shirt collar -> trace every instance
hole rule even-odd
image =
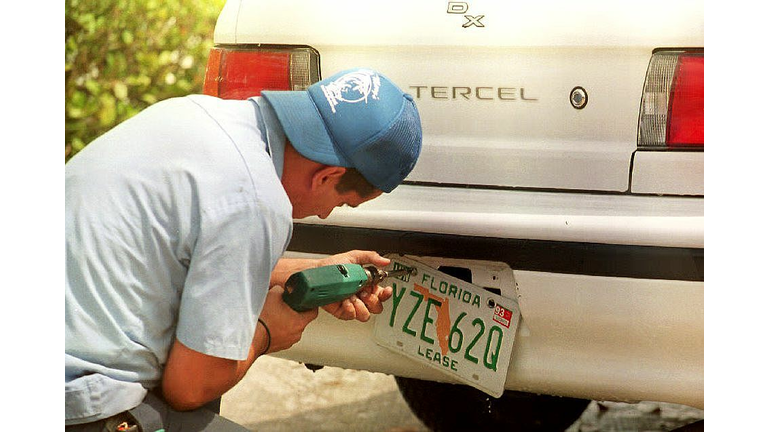
[[[273,161],[278,177],[282,179],[286,138],[282,127],[274,111],[268,102],[261,97],[253,97],[249,99],[253,101],[258,108],[259,116],[259,127],[264,138],[267,144],[267,150]]]

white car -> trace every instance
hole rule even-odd
[[[427,425],[437,430],[468,424],[534,430],[562,430],[577,418],[589,400],[673,402],[703,409],[704,397],[704,122],[704,9],[702,1],[584,2],[417,1],[391,0],[386,2],[229,0],[218,18],[204,92],[224,98],[248,98],[265,89],[300,89],[346,68],[365,66],[381,72],[415,97],[424,131],[422,156],[404,185],[356,209],[338,209],[327,219],[296,220],[290,255],[331,254],[358,248],[403,255],[517,302],[521,316],[510,358],[502,359],[504,396],[499,400],[459,383],[463,380],[383,346],[374,336],[375,321],[389,318],[386,312],[367,324],[340,322],[323,313],[306,331],[301,342],[279,356],[310,364],[368,370],[395,375],[408,404]],[[412,319],[429,322],[429,311]]]

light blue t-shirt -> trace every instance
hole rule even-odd
[[[158,386],[174,337],[193,350],[213,356],[238,360],[246,359],[268,288],[271,271],[288,245],[292,229],[292,207],[281,184],[283,139],[272,113],[259,114],[258,100],[232,101],[197,95],[159,102],[98,138],[65,165],[65,200],[66,256],[65,364],[66,424],[76,424],[99,420],[137,406],[151,388]]]

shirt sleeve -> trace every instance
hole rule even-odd
[[[178,340],[188,348],[212,356],[236,360],[246,360],[255,329],[269,286],[270,274],[286,247],[291,228],[290,217],[278,214],[272,209],[256,200],[245,200],[241,198],[233,202],[225,202],[202,211],[199,233],[192,255],[181,298],[176,336]]]

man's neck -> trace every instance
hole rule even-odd
[[[267,143],[268,150],[273,161],[278,177],[282,179],[284,169],[284,165],[286,138],[281,125],[274,111],[266,100],[261,97],[254,97],[250,99],[255,102],[259,109],[260,114],[266,130],[266,137],[264,137]]]

